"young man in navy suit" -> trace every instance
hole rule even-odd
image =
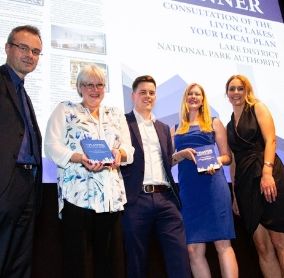
[[[40,200],[42,164],[41,159],[41,137],[40,132],[30,98],[27,95],[23,85],[25,76],[36,68],[42,49],[42,43],[39,31],[36,27],[27,25],[14,28],[9,35],[5,47],[7,58],[6,63],[0,67],[0,125],[1,129],[0,138],[0,155],[1,159],[0,176],[0,278],[29,278],[31,275],[33,236],[35,213],[38,204],[37,200]]]
[[[132,144],[135,149],[133,164],[121,167],[121,171],[124,179],[127,197],[127,202],[123,218],[123,223],[124,237],[127,259],[127,276],[130,278],[144,278],[147,274],[148,250],[150,239],[155,236],[159,241],[163,253],[167,274],[169,278],[177,278],[190,277],[190,270],[185,238],[183,222],[179,209],[180,203],[176,186],[171,173],[172,155],[173,151],[169,127],[163,123],[155,119],[152,111],[156,98],[156,81],[150,76],[141,76],[136,78],[132,86],[133,91],[132,96],[134,107],[133,111],[126,115],[131,136]]]

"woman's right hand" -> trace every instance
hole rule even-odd
[[[95,172],[99,172],[100,171],[104,168],[106,167],[101,163],[99,162],[97,163],[93,163],[90,159],[89,160],[85,154],[82,154],[81,158],[81,162],[87,170]]]
[[[196,162],[195,156],[196,152],[194,149],[190,148],[185,148],[187,149],[184,149],[180,151],[178,151],[175,155],[175,160],[180,161],[184,159],[193,160],[195,164]]]
[[[239,210],[236,198],[234,195],[233,200],[232,208],[235,215],[240,216]]]

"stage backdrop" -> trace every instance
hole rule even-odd
[[[130,94],[132,82],[137,75],[150,74],[157,80],[158,100],[155,110],[156,116],[171,126],[177,123],[181,97],[187,84],[194,82],[200,83],[205,88],[213,114],[219,117],[225,125],[230,119],[231,107],[225,95],[225,83],[229,76],[240,73],[246,75],[252,82],[258,98],[265,102],[270,109],[275,120],[278,140],[278,153],[284,158],[283,104],[284,100],[284,54],[283,50],[284,40],[284,26],[277,0],[187,0],[181,1],[159,0],[127,0],[121,1],[99,0],[0,0],[1,9],[0,14],[0,64],[5,62],[4,44],[11,28],[24,24],[33,24],[41,29],[43,40],[43,55],[36,71],[27,77],[27,90],[33,101],[43,136],[49,115],[58,103],[65,100],[80,101],[75,89],[75,84],[77,73],[83,65],[96,63],[104,70],[108,77],[105,104],[118,106],[127,113],[132,107]],[[44,158],[44,182],[51,183],[56,182],[56,171],[53,163]]]

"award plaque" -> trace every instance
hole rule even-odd
[[[96,139],[92,139],[86,138],[87,139],[82,139],[80,142],[82,148],[85,154],[88,158],[94,162],[100,162],[106,165],[110,165],[114,162],[114,158],[112,153],[105,141],[105,140]]]
[[[214,145],[204,145],[204,146],[193,148],[196,150],[196,154],[195,158],[196,158],[197,171],[200,172],[205,172],[207,171],[209,167],[213,167],[215,169],[219,169],[221,166],[218,162],[215,152],[214,147]]]

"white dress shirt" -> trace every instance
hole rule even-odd
[[[151,114],[151,120],[146,120],[134,109],[133,111],[135,115],[142,140],[144,152],[145,165],[144,178],[143,184],[162,184],[170,186],[167,180],[165,171],[163,165],[161,150],[160,142],[154,125],[155,118],[153,114]]]

